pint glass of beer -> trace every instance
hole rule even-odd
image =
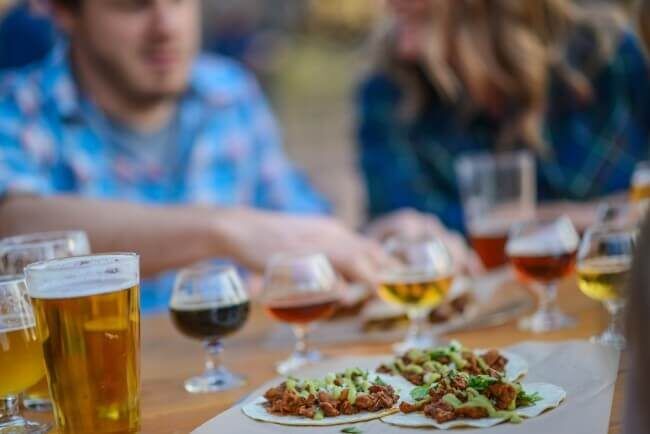
[[[139,267],[139,256],[129,253],[116,253],[58,259],[31,264],[25,268],[28,291],[33,303],[38,331],[41,336],[48,380],[56,423],[60,433],[67,434],[98,433],[139,433],[140,349]]]
[[[79,230],[72,230],[68,231],[58,231],[35,233],[10,237],[0,240],[0,275],[23,274],[23,270],[28,264],[45,260],[90,254],[90,246],[86,233]],[[44,373],[43,378],[36,384],[28,389],[23,396],[23,405],[31,411],[51,411],[51,406],[46,378]]]
[[[520,151],[500,154],[483,153],[469,154],[460,158],[456,165],[456,170],[466,227],[472,246],[479,256],[487,269],[493,269],[504,265],[509,261],[504,250],[511,224],[531,219],[535,215],[536,197],[536,184],[534,160],[530,152]]]

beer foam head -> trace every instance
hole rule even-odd
[[[26,267],[25,272],[28,293],[30,297],[42,299],[72,298],[113,292],[129,288],[139,284],[139,256],[132,253],[113,253],[111,254],[104,254],[72,257],[34,263]]]
[[[506,246],[506,251],[509,256],[536,256],[557,255],[576,251],[579,243],[579,237],[573,225],[568,217],[563,217],[548,225],[540,227],[539,229],[528,234],[510,239]]]

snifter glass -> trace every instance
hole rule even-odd
[[[78,230],[71,230],[67,231],[58,231],[34,233],[9,237],[0,240],[0,275],[22,274],[25,267],[32,263],[51,259],[90,254],[90,246],[86,233]],[[52,411],[47,382],[44,374],[42,380],[26,391],[23,397],[23,405],[33,411]]]
[[[378,294],[385,301],[405,309],[410,322],[410,326],[404,341],[395,345],[394,349],[398,354],[416,348],[427,348],[435,345],[436,341],[431,333],[424,330],[426,319],[430,311],[438,306],[444,301],[452,286],[454,277],[454,265],[450,254],[443,242],[432,236],[428,235],[420,237],[398,237],[390,239],[385,243],[385,250],[395,260],[393,265],[380,272],[379,279]]]
[[[188,337],[202,341],[206,356],[204,373],[199,376],[188,379],[185,383],[185,389],[191,393],[202,393],[222,391],[242,386],[246,382],[243,377],[233,373],[222,365],[221,356],[223,349],[222,339],[238,331],[245,323],[249,314],[249,298],[238,272],[233,266],[203,263],[181,270],[177,275],[169,305],[172,320],[178,331]]]
[[[588,297],[603,303],[610,316],[610,325],[600,336],[592,337],[591,341],[621,349],[625,348],[625,339],[622,329],[622,314],[625,304],[625,296],[632,259],[637,231],[637,227],[629,225],[603,224],[588,229],[581,243],[578,255],[578,282],[580,290]]]
[[[40,339],[36,331],[34,314],[26,290],[23,276],[0,276],[0,433],[5,434],[38,433],[46,433],[49,429],[49,425],[37,422],[25,420],[20,414],[18,395],[38,382],[44,375],[43,353]]]
[[[277,365],[277,371],[283,375],[293,371],[302,366],[323,359],[319,351],[309,350],[307,340],[310,327],[314,322],[325,319],[333,313],[340,299],[340,287],[338,277],[326,256],[322,254],[280,254],[272,257],[267,266],[264,277],[264,284],[261,300],[270,316],[278,321],[290,324],[296,338],[296,342],[294,350],[290,357]]]
[[[569,217],[564,216],[554,220],[537,220],[513,225],[506,247],[507,253],[519,278],[537,291],[539,298],[539,308],[532,316],[522,319],[519,324],[521,329],[540,333],[566,328],[575,325],[574,319],[560,311],[556,304],[557,296],[557,286],[559,281],[573,272],[575,266],[576,254],[579,241],[579,237]]]
[[[38,332],[42,342],[48,382],[58,434],[140,433],[140,317],[139,256],[133,253],[111,253],[57,259],[30,264],[24,269],[27,288],[34,307]]]

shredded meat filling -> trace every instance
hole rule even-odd
[[[396,404],[399,398],[391,386],[385,385],[373,385],[368,388],[368,393],[358,393],[354,405],[348,401],[349,389],[343,389],[338,398],[324,391],[319,391],[317,396],[310,394],[306,397],[299,394],[294,390],[288,390],[285,382],[278,386],[267,390],[264,395],[267,401],[265,405],[268,412],[281,415],[297,415],[313,419],[318,410],[322,411],[324,417],[335,417],[341,415],[353,415],[362,411],[375,412],[391,408]]]

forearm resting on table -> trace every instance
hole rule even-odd
[[[132,251],[140,254],[142,274],[146,276],[168,269],[184,266],[202,259],[228,254],[228,243],[219,239],[218,215],[220,211],[206,208],[185,206],[148,206],[124,202],[80,198],[69,196],[39,197],[30,196],[9,196],[0,205],[0,236],[53,230],[82,229],[88,234],[93,252]]]

